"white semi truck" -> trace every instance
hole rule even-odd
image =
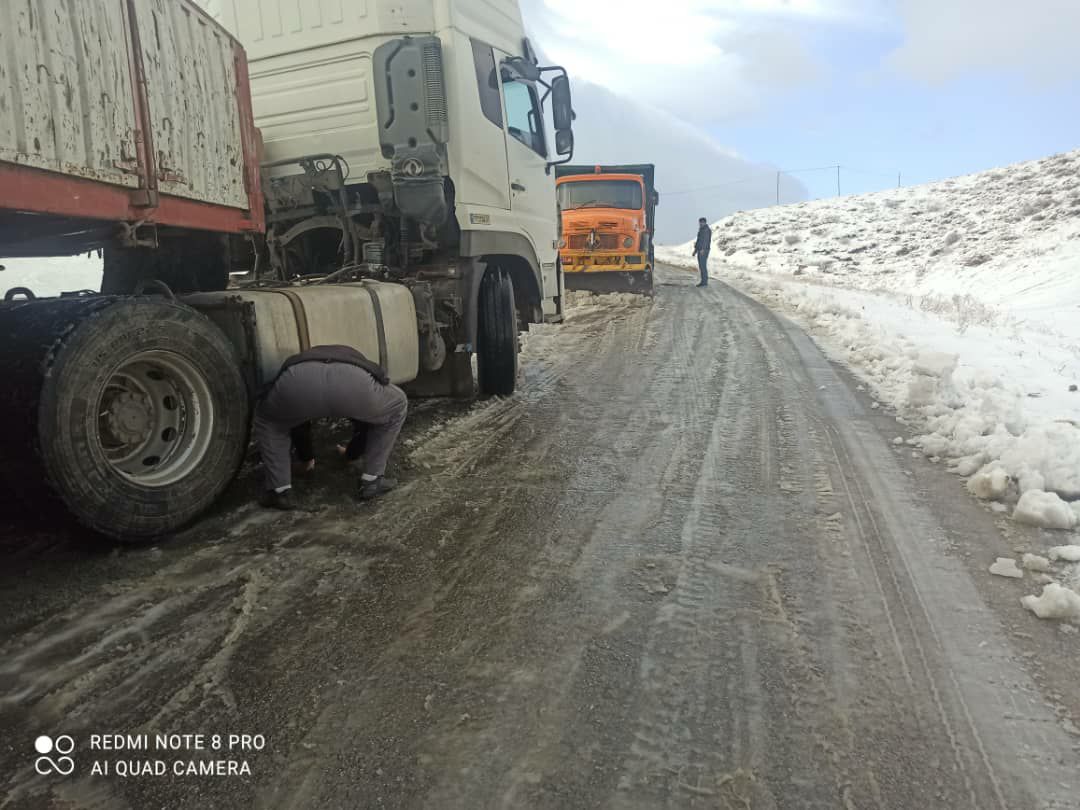
[[[219,0],[211,15],[188,0],[39,0],[0,8],[0,165],[0,256],[62,255],[100,248],[105,256],[102,289],[38,300],[28,289],[9,290],[0,309],[0,471],[9,486],[44,508],[59,500],[87,527],[132,541],[176,530],[209,508],[234,478],[245,453],[254,398],[287,357],[311,345],[351,344],[388,368],[391,378],[417,395],[508,395],[515,389],[519,330],[562,316],[554,167],[573,155],[571,92],[565,70],[540,65],[527,39],[516,0],[374,0],[364,3],[293,0]]]

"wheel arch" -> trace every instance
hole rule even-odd
[[[477,338],[478,306],[480,285],[485,273],[492,268],[504,269],[510,276],[515,288],[515,301],[521,323],[539,323],[543,321],[543,289],[541,269],[534,246],[524,235],[510,232],[470,232],[462,233],[461,256],[472,261],[473,266],[468,286],[468,296],[465,303],[467,342],[475,348]]]

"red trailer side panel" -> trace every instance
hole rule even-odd
[[[0,82],[0,255],[18,255],[20,241],[46,239],[53,224],[58,238],[80,226],[139,223],[231,233],[261,231],[265,225],[259,175],[259,136],[253,120],[246,56],[240,44],[189,0],[38,0],[29,4],[0,3]]]

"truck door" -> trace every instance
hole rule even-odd
[[[539,97],[535,88],[527,82],[503,80],[503,90],[507,138],[507,159],[509,171],[511,210],[523,229],[529,234],[536,248],[543,275],[544,298],[558,294],[555,262],[558,236],[557,213],[554,178],[548,172],[548,156],[547,133]],[[500,59],[507,58],[509,54],[500,54]]]
[[[458,117],[459,125],[469,127],[462,137],[456,137],[451,139],[452,164],[458,168],[456,194],[459,203],[475,206],[487,206],[505,211],[510,209],[509,176],[505,157],[506,145],[501,87],[496,55],[492,46],[479,40],[461,37],[461,42],[470,42],[475,67],[478,95],[468,98],[473,93],[467,86],[461,94],[464,113]]]

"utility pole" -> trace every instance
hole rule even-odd
[[[841,196],[841,166],[836,166],[837,174],[837,197]]]
[[[778,171],[776,181],[776,203],[779,207],[780,204],[781,186],[781,173],[782,172]]]
[[[901,188],[901,182],[902,172],[898,172],[897,189]]]

